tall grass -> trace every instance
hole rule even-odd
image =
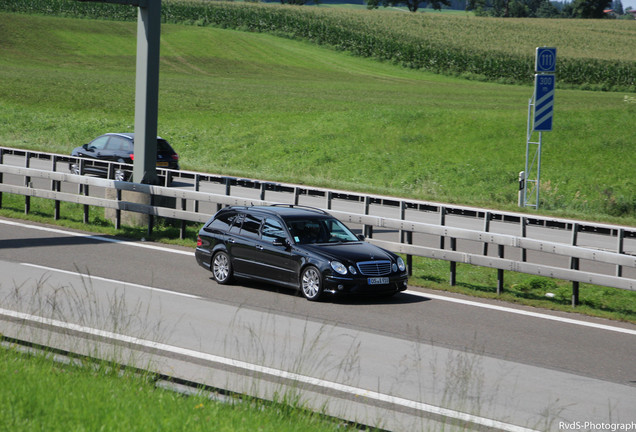
[[[129,370],[122,371],[107,364],[78,363],[64,364],[55,362],[51,356],[25,354],[0,346],[0,384],[3,390],[0,394],[0,427],[5,430],[18,431],[74,431],[83,430],[120,431],[124,430],[145,431],[167,430],[174,431],[256,431],[289,432],[358,430],[308,411],[280,404],[260,402],[255,400],[244,403],[226,403],[210,400],[202,391],[192,397],[155,387],[155,375],[150,372],[139,374]]]
[[[436,14],[407,14],[383,11],[359,11],[338,9],[285,7],[280,5],[172,0],[163,2],[162,10],[163,22],[215,26],[298,37],[363,56],[385,60],[416,69],[423,69],[434,72],[509,83],[530,83],[533,76],[535,46],[556,45],[559,50],[557,74],[559,83],[580,88],[622,91],[634,91],[636,87],[636,56],[632,48],[636,31],[629,21],[515,19],[502,19]],[[71,0],[6,0],[0,10],[119,20],[135,20],[135,8]]]

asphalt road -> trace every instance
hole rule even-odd
[[[340,415],[383,425],[392,430],[412,430],[414,423],[426,430],[439,415],[432,407],[452,409],[442,417],[468,412],[507,425],[501,429],[520,426],[544,430],[557,430],[560,422],[636,422],[636,325],[545,311],[424,290],[413,289],[389,299],[347,298],[311,304],[294,292],[270,286],[243,284],[219,287],[194,260],[193,249],[161,246],[141,242],[124,243],[97,236],[0,219],[0,299],[3,311],[10,309],[37,315],[45,309],[57,317],[66,317],[88,327],[112,327],[113,308],[130,317],[144,317],[144,326],[133,325],[130,318],[120,319],[115,328],[137,329],[136,337],[160,339],[171,346],[228,358],[321,379],[320,383],[312,383],[311,394],[338,399],[337,409],[358,403]],[[105,304],[103,319],[85,320],[87,304]],[[351,389],[378,392],[363,403],[345,395]],[[75,287],[72,295],[56,298],[65,286]],[[350,386],[344,389],[321,386],[325,382]],[[8,332],[8,321],[0,319],[0,332]],[[184,353],[174,352],[164,355],[180,359]],[[387,401],[376,395],[387,395],[400,399]],[[178,366],[191,370],[195,361]],[[119,294],[127,298],[125,302],[115,300]]]

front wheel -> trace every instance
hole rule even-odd
[[[311,301],[317,301],[322,295],[323,291],[322,276],[319,270],[316,267],[310,266],[303,270],[301,277],[301,291],[305,298]]]
[[[212,270],[213,276],[217,283],[222,284],[229,284],[232,280],[233,273],[232,266],[229,255],[223,251],[219,251],[213,256],[211,270]]]

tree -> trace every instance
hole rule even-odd
[[[614,0],[612,3],[612,8],[617,15],[624,15],[625,13],[621,0]]]
[[[424,8],[429,2],[434,10],[441,10],[442,5],[450,6],[450,0],[381,0],[367,0],[367,9],[377,9],[381,5],[384,7],[394,6],[393,7],[399,6],[406,5],[409,11],[416,12],[420,7],[423,3]]]
[[[577,18],[604,18],[604,10],[610,6],[611,0],[575,0],[572,2],[573,12],[573,16]]]

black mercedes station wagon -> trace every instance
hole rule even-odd
[[[407,271],[404,261],[398,255],[368,243],[353,233],[341,222],[324,211],[307,207],[288,205],[228,207],[221,210],[208,221],[199,232],[195,254],[198,264],[211,271],[215,280],[221,284],[230,283],[234,277],[255,280],[299,289],[306,298],[313,301],[320,299],[324,293],[364,293],[392,295],[407,288]]]

